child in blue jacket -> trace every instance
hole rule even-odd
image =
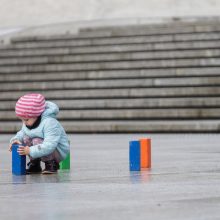
[[[9,150],[12,151],[12,144],[15,143],[22,145],[18,149],[18,153],[21,155],[29,155],[30,159],[26,173],[29,174],[37,173],[50,174],[56,173],[59,168],[59,162],[65,159],[68,154],[70,150],[69,141],[64,129],[61,125],[56,118],[57,113],[58,115],[59,110],[58,106],[54,103],[49,101],[45,101],[44,95],[33,93],[20,97],[16,104],[15,111],[17,116],[22,120],[23,124],[22,128],[10,141]],[[45,168],[42,172],[41,164],[40,163],[42,160],[45,164]]]

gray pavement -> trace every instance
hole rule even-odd
[[[12,176],[11,171],[11,154],[7,151],[8,141],[11,135],[0,135],[0,219],[33,219],[63,219],[127,219],[167,219],[171,220],[188,219],[200,220],[205,219],[220,219],[220,136],[207,134],[180,134],[176,135],[156,134],[145,135],[141,134],[119,134],[91,135],[91,134],[71,135],[71,171],[61,171],[57,174],[49,176],[40,175],[20,176]],[[130,172],[128,166],[128,155],[129,141],[141,138],[148,137],[152,138],[152,169],[139,172]]]

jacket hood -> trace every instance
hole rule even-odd
[[[46,106],[45,110],[42,114],[42,118],[53,117],[51,118],[56,118],[56,117],[59,112],[59,108],[55,103],[48,101],[46,101]]]

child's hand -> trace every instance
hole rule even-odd
[[[30,151],[30,148],[27,146],[19,146],[17,151],[19,154],[20,155],[29,155]]]
[[[12,146],[13,144],[17,144],[21,145],[22,143],[18,140],[14,140],[11,144],[10,142],[9,149],[10,153],[12,150]]]

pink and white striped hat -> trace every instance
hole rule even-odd
[[[45,108],[46,105],[44,96],[40,94],[34,93],[30,93],[32,94],[27,94],[19,98],[16,104],[15,108],[16,116],[24,118],[34,118],[39,116],[44,112]]]

